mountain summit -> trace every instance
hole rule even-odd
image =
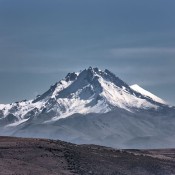
[[[116,107],[131,111],[134,109],[145,109],[149,108],[152,109],[156,109],[160,107],[164,104],[164,100],[155,100],[155,98],[151,98],[142,91],[134,86],[130,86],[120,79],[113,74],[113,73],[106,69],[103,71],[97,68],[88,67],[89,68],[79,72],[68,73],[66,77],[54,85],[47,91],[33,100],[19,102],[0,106],[1,114],[1,118],[11,115],[13,115],[16,122],[22,121],[30,118],[31,114],[36,116],[43,112],[51,116],[49,120],[55,120],[69,116],[75,113],[87,114],[88,113],[105,113],[115,109]]]
[[[123,134],[126,139],[135,137],[135,133],[139,137],[138,133],[133,130],[138,127],[141,135],[146,133],[150,138],[150,133],[152,131],[153,123],[148,122],[147,117],[151,115],[151,120],[155,119],[155,116],[174,115],[174,108],[169,107],[164,101],[151,93],[143,89],[137,85],[130,86],[112,73],[106,69],[103,71],[97,68],[88,67],[90,68],[78,72],[68,73],[66,77],[53,85],[50,89],[41,95],[37,96],[34,100],[23,101],[10,104],[0,104],[0,129],[2,135],[10,135],[51,138],[60,139],[77,143],[97,143],[109,146],[116,142],[116,138],[123,142]],[[94,139],[93,133],[89,133],[89,128],[97,134]],[[147,127],[146,132],[141,130]],[[146,115],[146,117],[140,117],[144,115]]]

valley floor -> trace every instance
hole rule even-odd
[[[175,149],[153,150],[118,150],[110,148],[100,146],[92,145],[77,145],[65,142],[43,139],[31,139],[8,137],[0,137],[0,175],[74,175],[94,175],[154,175],[175,175]]]

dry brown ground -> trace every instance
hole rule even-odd
[[[28,139],[22,138],[4,137],[0,137],[0,175],[68,175],[79,174],[86,175],[90,174],[99,175],[163,175],[175,175],[175,149],[153,150],[117,150],[110,148],[92,145],[77,145],[64,142],[60,141],[56,141],[43,139]]]

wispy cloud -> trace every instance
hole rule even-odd
[[[56,74],[65,73],[69,70],[53,67],[23,67],[18,69],[14,67],[14,68],[7,69],[5,68],[0,68],[0,72],[3,73],[22,73],[37,74]]]
[[[134,47],[132,48],[114,48],[109,50],[110,54],[114,55],[115,56],[119,56],[123,58],[124,57],[128,57],[128,55],[131,59],[131,56],[139,56],[145,54],[173,54],[174,56],[175,52],[175,47],[170,48],[168,47]]]

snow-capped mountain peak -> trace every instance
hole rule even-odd
[[[33,100],[23,101],[10,104],[4,104],[0,105],[0,131],[1,135],[5,135],[25,137],[40,137],[58,139],[75,143],[99,144],[108,146],[128,148],[132,147],[136,148],[140,146],[144,148],[151,145],[152,148],[158,148],[162,145],[167,145],[170,147],[175,144],[174,139],[175,127],[175,116],[174,118],[175,108],[164,104],[163,100],[140,87],[138,85],[130,86],[108,70],[102,70],[90,67],[78,72],[68,73],[66,77],[61,80],[50,87],[48,91],[37,97]]]
[[[130,111],[134,109],[156,109],[160,107],[162,102],[156,98],[151,98],[150,95],[143,93],[143,90],[139,91],[135,88],[136,86],[131,87],[126,83],[119,78],[114,75],[113,73],[106,69],[103,71],[97,68],[88,67],[90,68],[78,72],[68,73],[66,77],[52,86],[51,85],[50,89],[41,95],[36,97],[36,99],[32,100],[26,101],[5,105],[0,105],[0,112],[1,118],[9,117],[10,121],[14,122],[37,116],[43,114],[47,116],[47,121],[52,120],[50,121],[61,119],[59,118],[64,118],[76,113],[86,114],[89,113],[104,113],[120,108]]]

